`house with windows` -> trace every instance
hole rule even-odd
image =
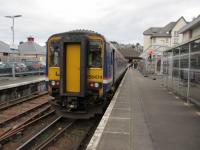
[[[151,71],[150,72],[154,73],[158,73],[158,74],[162,73],[162,67],[161,69],[162,59],[162,55],[163,51],[179,44],[182,43],[183,38],[183,34],[178,31],[186,25],[187,25],[187,22],[184,17],[180,17],[177,21],[173,22],[169,22],[168,24],[163,27],[151,27],[143,32],[144,40],[144,48],[142,54],[139,56],[147,60],[149,60],[149,55],[151,59],[150,61],[152,62],[146,62],[150,64]]]
[[[171,22],[166,25],[163,27],[151,27],[143,32],[144,38],[144,50],[153,49],[157,48],[159,46],[168,47],[172,47],[181,43],[182,43],[183,36],[181,33],[177,32],[188,23],[187,22],[184,18],[185,17],[181,17],[175,22]]]
[[[183,34],[183,42],[185,42],[195,38],[199,36],[200,36],[200,15],[196,18],[195,18],[190,22],[182,28],[179,30],[179,34]]]

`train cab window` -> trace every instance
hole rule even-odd
[[[89,44],[88,60],[88,62],[89,67],[101,68],[102,66],[102,59],[101,55],[102,49],[102,42],[98,41],[90,41]]]
[[[51,62],[50,60],[50,65],[53,66],[57,67],[59,63],[59,48],[57,47],[53,48],[53,47],[50,48],[51,54],[50,58]]]

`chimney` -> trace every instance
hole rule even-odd
[[[30,35],[27,39],[27,41],[31,43],[34,42],[34,38],[31,36]]]

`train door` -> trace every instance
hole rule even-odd
[[[74,43],[70,44],[67,44],[66,47],[66,92],[69,93],[80,93],[80,78],[81,74],[80,69],[80,53],[81,45],[78,43]]]

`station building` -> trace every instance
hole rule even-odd
[[[151,74],[162,74],[162,69],[163,71],[162,65],[161,65],[163,62],[162,56],[163,58],[163,52],[168,49],[181,43],[182,43],[183,39],[183,34],[178,32],[180,29],[187,25],[188,22],[186,21],[184,17],[180,17],[176,22],[171,22],[169,23],[163,27],[151,27],[143,32],[144,38],[144,48],[142,54],[139,56],[142,57],[145,61],[145,72],[147,72]],[[148,59],[151,54],[152,56],[149,62],[149,59]]]
[[[20,53],[20,56],[30,57],[39,59],[40,61],[45,62],[46,60],[46,48],[42,46],[41,46],[35,42],[34,43],[34,38],[30,36],[30,37],[27,38],[27,42],[23,42],[19,45],[18,49]]]
[[[10,46],[6,43],[2,41],[0,41],[0,56],[7,56],[11,54],[12,52],[10,50]]]

